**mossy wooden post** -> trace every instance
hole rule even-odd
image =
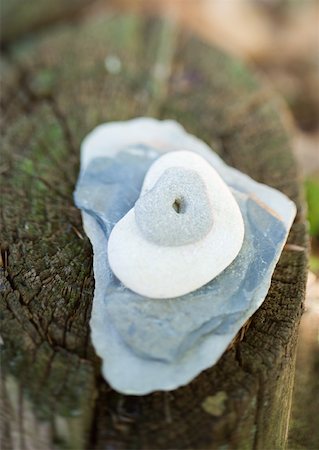
[[[279,104],[275,97],[242,65],[169,23],[133,16],[116,16],[95,18],[82,24],[57,26],[7,47],[2,60],[3,86],[3,110],[1,162],[1,271],[2,423],[3,449],[47,449],[54,448],[87,449],[278,449],[285,447],[293,382],[296,341],[305,288],[307,241],[297,173],[288,138],[278,113]],[[205,140],[229,163],[260,181],[280,189],[297,203],[298,214],[274,275],[267,299],[237,340],[214,367],[204,372],[188,385],[170,393],[159,392],[143,397],[126,397],[111,390],[100,375],[99,361],[90,343],[89,322],[94,287],[91,246],[82,229],[80,213],[74,206],[72,196],[79,169],[79,149],[82,138],[99,123],[127,119],[143,115],[177,119],[190,132]]]

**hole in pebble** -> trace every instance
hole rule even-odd
[[[184,211],[184,207],[182,199],[178,198],[176,198],[172,206],[176,213],[179,214],[183,213]]]

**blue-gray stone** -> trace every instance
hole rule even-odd
[[[94,253],[95,290],[91,320],[92,341],[98,354],[103,358],[103,375],[116,390],[128,394],[142,395],[157,390],[171,390],[188,382],[203,370],[214,364],[225,350],[238,331],[262,303],[269,288],[273,271],[286,239],[295,214],[295,206],[286,196],[267,186],[257,183],[247,176],[223,163],[218,156],[201,141],[189,135],[175,122],[142,118],[122,123],[121,134],[116,134],[119,126],[105,125],[105,142],[109,142],[115,132],[117,140],[125,134],[125,139],[140,148],[138,152],[127,146],[108,159],[106,149],[105,157],[93,159],[80,174],[75,193],[75,204],[82,209],[85,229],[92,242]],[[219,276],[197,290],[181,297],[172,299],[153,299],[140,296],[127,288],[115,277],[110,268],[107,255],[107,242],[113,227],[135,204],[139,196],[145,175],[152,163],[168,149],[177,150],[181,148],[197,152],[207,159],[231,188],[240,208],[245,225],[245,236],[243,245],[236,259]],[[139,145],[135,137],[149,134],[154,145]],[[129,133],[133,128],[132,141]]]

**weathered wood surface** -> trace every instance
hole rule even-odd
[[[87,23],[59,27],[8,48],[2,60],[3,96],[1,167],[1,259],[2,412],[3,449],[87,448],[92,449],[278,449],[285,445],[290,408],[297,334],[305,287],[307,238],[297,173],[288,138],[278,113],[280,106],[275,97],[240,64],[166,23],[134,16],[108,16]],[[298,214],[285,248],[276,269],[267,299],[237,341],[214,367],[201,374],[189,385],[169,393],[156,393],[143,397],[126,397],[111,390],[100,375],[99,362],[90,343],[88,324],[94,287],[91,246],[82,229],[80,214],[73,204],[72,194],[79,170],[79,145],[86,133],[101,122],[131,118],[142,115],[177,119],[191,132],[201,137],[229,163],[255,178],[283,191],[297,203]],[[121,71],[115,74],[105,68],[105,57],[116,56],[121,62]]]
[[[15,39],[21,37],[26,33],[39,29],[58,21],[81,16],[83,8],[93,2],[92,0],[27,0],[2,0],[0,17],[1,27],[1,40],[4,45]]]

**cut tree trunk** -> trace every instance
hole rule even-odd
[[[304,296],[307,259],[307,237],[298,177],[288,138],[279,114],[280,101],[241,64],[175,27],[172,23],[150,18],[111,15],[78,24],[59,26],[8,47],[2,59],[3,95],[1,170],[1,246],[2,425],[3,449],[49,449],[53,448],[88,449],[278,449],[285,447],[293,384],[297,334]],[[89,321],[94,287],[91,246],[82,229],[80,213],[73,204],[72,194],[79,170],[79,149],[82,138],[99,123],[145,115],[176,119],[189,131],[207,142],[230,164],[251,176],[286,193],[298,205],[298,213],[287,243],[275,271],[267,298],[237,339],[214,367],[205,371],[187,386],[169,393],[158,392],[144,397],[125,396],[112,391],[100,374],[100,363],[90,342]]]

